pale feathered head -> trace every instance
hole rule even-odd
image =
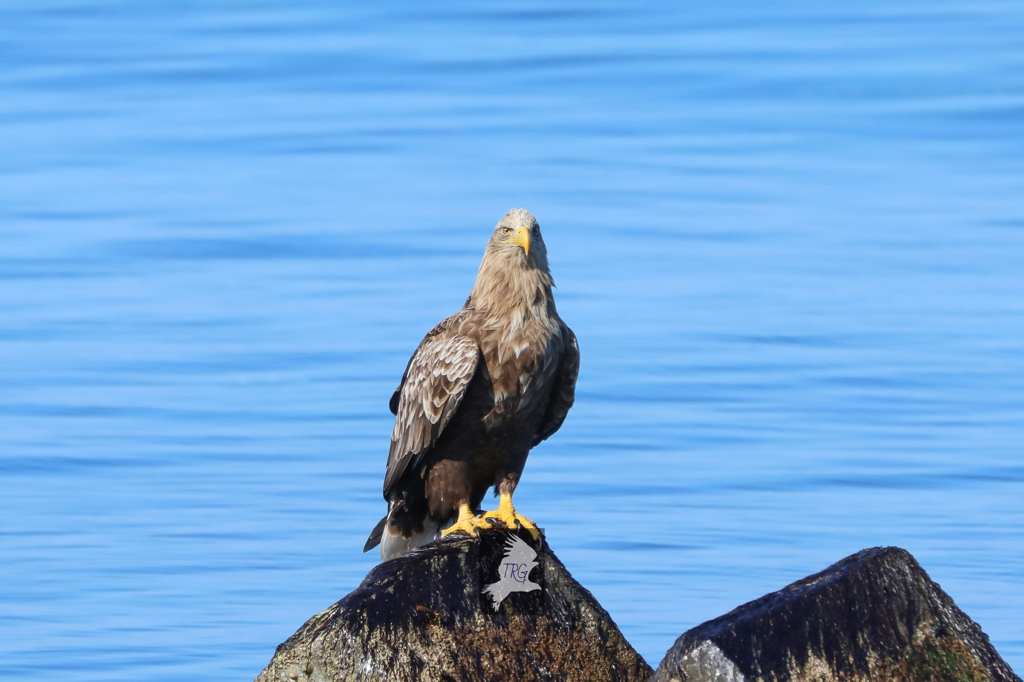
[[[521,208],[511,210],[498,223],[488,244],[487,251],[499,257],[499,260],[508,265],[531,269],[538,269],[545,273],[549,273],[546,249],[537,219],[528,211]]]
[[[524,209],[513,209],[499,221],[487,245],[482,263],[469,301],[480,308],[503,313],[515,309],[520,309],[520,318],[525,315],[540,315],[544,317],[554,313],[554,303],[551,294],[553,283],[549,270],[546,247],[537,222],[533,215]]]

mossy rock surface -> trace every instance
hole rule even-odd
[[[875,678],[878,682],[896,682],[906,680],[912,680],[924,682],[991,682],[992,678],[974,654],[968,650],[962,641],[949,634],[941,634],[937,630],[926,636],[918,643],[902,649],[887,659],[882,660],[876,665]]]
[[[306,622],[276,653],[256,682],[418,681],[422,682],[504,680],[540,681],[647,682],[653,670],[628,643],[610,617],[589,592],[576,582],[544,541],[519,534],[538,554],[528,577],[542,586],[540,590],[507,594],[495,612],[491,599],[482,594],[482,587],[499,578],[498,568],[506,557],[507,531],[482,531],[479,538],[454,537],[436,542],[376,566],[354,592]]]

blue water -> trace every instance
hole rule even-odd
[[[386,403],[421,335],[464,302],[492,225],[512,206],[535,212],[549,244],[560,312],[579,337],[583,356],[577,404],[560,433],[533,452],[516,498],[520,511],[538,521],[569,570],[604,604],[631,642],[654,666],[681,632],[868,546],[904,546],[984,629],[1013,668],[1024,670],[1024,6],[1013,2],[713,3],[397,3],[62,2],[0,3],[0,648],[6,676],[47,680],[252,679],[305,619],[351,591],[376,561],[359,550],[384,507],[380,492],[391,422]]]

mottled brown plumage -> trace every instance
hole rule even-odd
[[[501,507],[487,516],[533,528],[529,520],[515,514],[510,502],[531,448],[557,432],[573,403],[579,366],[579,352],[575,336],[556,313],[545,246],[536,219],[524,209],[515,209],[502,218],[488,243],[474,287],[463,308],[434,327],[417,347],[391,400],[390,408],[396,417],[383,487],[389,511],[369,536],[364,552],[380,543],[382,561],[437,538],[440,530],[459,518],[454,528],[471,532],[485,522],[474,517],[488,488],[493,486],[502,497]]]

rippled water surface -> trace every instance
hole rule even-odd
[[[530,208],[546,230],[561,314],[579,335],[584,360],[576,406],[558,435],[533,452],[516,498],[521,511],[545,526],[553,548],[653,665],[682,631],[870,545],[904,546],[985,630],[1012,667],[1024,664],[1024,6],[1001,2],[729,3],[402,3],[54,2],[0,3],[0,646],[7,674],[45,680],[252,679],[303,620],[352,590],[376,560],[360,548],[385,506],[379,495],[391,421],[386,403],[421,335],[464,301],[493,223],[513,205]]]

